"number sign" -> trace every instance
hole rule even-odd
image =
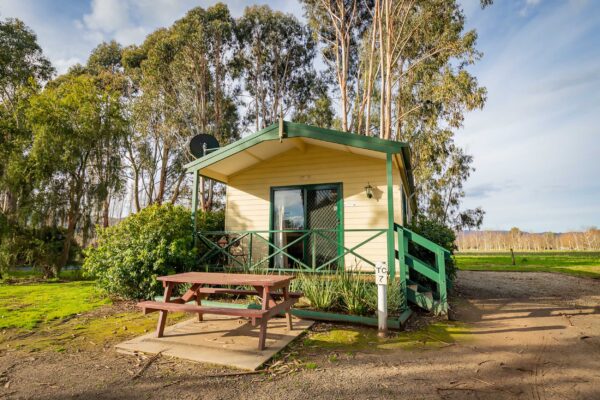
[[[387,285],[388,283],[388,268],[387,263],[383,262],[377,262],[375,268],[375,272],[376,284],[381,285]]]

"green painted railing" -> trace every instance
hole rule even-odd
[[[371,266],[375,265],[376,260],[369,259],[359,253],[361,248],[386,233],[386,229],[313,229],[309,230],[261,230],[227,231],[207,231],[197,232],[198,243],[204,247],[199,263],[208,269],[225,268],[243,269],[249,271],[268,268],[273,271],[284,272],[316,272],[326,273],[346,266],[346,257],[351,256],[356,261],[352,267],[357,267],[361,263]],[[343,236],[353,233],[363,233],[365,237],[362,241],[350,247],[344,246]],[[276,245],[275,235],[290,233],[299,235],[289,242],[281,245]],[[300,257],[296,254],[292,254],[292,249],[297,245],[301,245],[308,256]],[[293,262],[293,268],[277,265],[277,256],[281,262],[284,257]],[[319,246],[323,247],[327,246],[331,254],[317,253]]]
[[[420,235],[398,224],[394,225],[397,237],[396,259],[400,260],[400,274],[402,282],[407,282],[403,290],[406,298],[413,303],[437,313],[446,313],[448,309],[446,261],[451,254],[448,250]],[[410,254],[411,244],[425,249],[433,254],[433,264],[417,258],[414,254]]]

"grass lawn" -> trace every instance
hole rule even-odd
[[[46,282],[30,282],[18,280],[16,284],[0,283],[0,348],[18,349],[29,352],[48,350],[60,352],[67,351],[78,351],[89,348],[100,348],[153,330],[156,325],[157,314],[145,315],[129,303],[118,302],[114,304],[96,288],[94,281]],[[169,317],[169,324],[177,322],[190,316],[182,313],[171,313]]]
[[[74,282],[21,284],[16,285],[0,284],[0,329],[11,328],[18,328],[31,330],[41,323],[64,318],[92,310],[102,305],[110,303],[109,299],[102,295],[94,286],[94,282],[86,281],[72,281]]]
[[[456,257],[458,269],[463,270],[515,271],[530,272],[550,272],[561,273],[581,277],[600,279],[600,252],[570,252],[549,251],[545,252],[516,252],[515,257],[516,265],[512,266],[511,256],[509,252],[478,253],[457,253]]]

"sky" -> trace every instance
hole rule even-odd
[[[474,156],[475,171],[465,185],[464,208],[481,206],[485,210],[484,229],[509,229],[514,226],[530,231],[563,231],[583,229],[600,224],[600,0],[496,0],[495,4],[482,10],[478,0],[461,0],[468,29],[475,29],[479,35],[477,47],[485,55],[469,70],[489,92],[485,109],[467,114],[464,125],[456,134],[456,141]],[[59,73],[63,73],[72,65],[85,62],[91,50],[100,42],[114,39],[124,45],[141,43],[145,36],[157,28],[170,25],[192,7],[213,5],[216,1],[200,0],[0,0],[0,18],[18,17],[36,32],[40,45]],[[303,17],[303,11],[297,0],[268,1],[272,8]],[[226,1],[234,17],[240,16],[246,6],[258,2],[247,0]]]

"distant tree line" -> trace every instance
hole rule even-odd
[[[454,143],[454,133],[462,124],[466,112],[483,107],[487,92],[466,69],[482,56],[476,49],[477,32],[465,30],[465,15],[456,1],[416,0],[398,3],[391,0],[302,0],[308,23],[265,6],[251,6],[238,18],[233,18],[227,6],[220,3],[208,8],[195,7],[170,26],[149,34],[142,44],[123,47],[118,42],[99,43],[84,65],[76,65],[59,77],[38,43],[34,32],[17,19],[0,20],[0,208],[0,269],[22,258],[40,260],[51,275],[59,272],[71,256],[73,245],[85,247],[95,236],[95,226],[106,226],[128,214],[154,204],[189,203],[191,182],[182,165],[193,159],[186,143],[199,132],[213,134],[223,146],[240,138],[243,132],[259,130],[283,117],[298,122],[410,143],[419,214],[455,228],[480,226],[483,216],[482,209],[462,210],[463,184],[472,171],[472,157]],[[208,179],[201,182],[200,207],[206,212],[222,207],[224,187]],[[43,255],[32,256],[41,243],[53,243]],[[314,69],[319,52],[327,67],[322,72]]]
[[[457,245],[460,251],[510,251],[510,249],[517,251],[573,250],[578,251],[600,250],[600,229],[592,227],[584,231],[576,232],[555,233],[551,232],[535,233],[523,232],[517,228],[513,228],[509,231],[462,231],[457,234]]]

